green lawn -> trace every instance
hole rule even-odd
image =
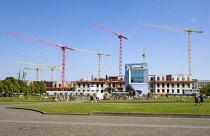
[[[23,104],[34,103],[36,102],[0,102],[0,105],[6,105],[19,104]]]
[[[14,97],[0,97],[0,101],[10,101],[21,102],[19,101],[24,102],[22,101],[27,102],[52,102],[52,96],[46,96],[49,98],[45,99],[39,100],[40,96],[32,96],[28,97],[31,99],[26,99],[26,96],[22,97],[24,98]]]
[[[169,99],[170,98],[164,97],[159,97],[156,99],[150,99],[134,100],[100,100],[97,102],[104,103],[139,103],[143,102],[154,103],[154,102],[161,103],[194,103],[194,98],[192,97],[173,97]],[[210,102],[210,99],[205,99],[205,102],[208,102],[206,103]],[[183,98],[186,101],[178,101],[181,100]],[[86,102],[88,103],[91,101]]]
[[[23,106],[19,106],[19,108],[26,108],[40,110],[49,113],[87,113],[95,111],[102,112],[127,112],[146,113],[177,113],[196,114],[210,114],[210,103],[206,103],[202,106],[195,106],[194,103],[57,103],[55,104],[41,105]]]
[[[150,99],[138,100],[101,100],[97,102],[99,103],[90,103],[90,100],[85,103],[59,103],[43,105],[18,106],[21,108],[26,108],[40,110],[49,113],[87,113],[95,111],[102,112],[126,112],[147,113],[177,113],[198,114],[210,114],[210,99],[205,99],[205,102],[203,106],[195,106],[194,103],[194,98],[192,97],[182,97],[187,101],[177,101],[183,98],[181,97],[174,97],[170,99],[165,97],[158,97],[158,99],[153,100],[155,99],[149,100]],[[0,100],[10,100],[14,100],[14,102],[9,102],[9,103],[13,104],[21,102],[52,102],[51,98],[52,96],[47,99],[39,100],[40,96],[31,96],[30,99],[21,98],[15,97],[0,97]],[[4,104],[7,102],[5,101],[4,102],[0,102],[0,103]]]

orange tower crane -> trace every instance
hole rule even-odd
[[[66,49],[72,50],[75,51],[80,51],[89,53],[93,53],[98,55],[102,55],[109,56],[111,55],[108,55],[97,52],[90,51],[77,49],[76,48],[72,48],[68,47],[65,45],[60,44],[56,43],[43,40],[37,39],[30,37],[22,35],[9,32],[4,32],[6,33],[21,37],[26,38],[32,40],[33,40],[44,43],[56,46],[61,48],[62,52],[62,88],[61,86],[63,92],[64,90],[64,86],[65,76],[65,72],[66,56]]]
[[[127,40],[130,38],[124,36],[121,34],[108,29],[97,24],[93,22],[90,24],[92,24],[103,29],[112,33],[116,35],[117,35],[120,40],[120,44],[119,59],[119,76],[122,76],[122,40],[123,38]]]
[[[51,70],[51,81],[53,81],[53,77],[54,73],[53,75],[54,70],[61,70],[62,67],[57,67],[52,65],[40,64],[30,63],[26,62],[14,61],[8,61],[10,62],[19,63],[31,65],[40,66],[49,68],[50,69],[36,68],[24,68],[27,70],[36,70],[36,81],[38,81],[38,76],[39,70]],[[64,70],[73,70],[69,68],[67,69]]]
[[[191,62],[192,64],[192,60],[191,53],[192,55],[191,50],[191,32],[195,32],[199,34],[204,32],[202,31],[196,31],[189,29],[177,27],[165,26],[156,25],[150,24],[140,23],[138,23],[136,24],[149,26],[156,27],[170,29],[179,30],[188,32],[188,74],[191,78],[192,74],[192,70],[190,69],[192,69]]]

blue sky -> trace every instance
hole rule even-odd
[[[9,76],[17,77],[20,69],[29,68],[36,68],[36,66],[7,62],[9,60],[60,66],[62,65],[62,53],[60,48],[55,46],[46,44],[5,33],[6,31],[20,34],[39,39],[67,45],[69,47],[99,52],[112,55],[109,57],[102,56],[101,77],[110,76],[118,76],[119,72],[119,40],[116,35],[91,24],[93,22],[130,38],[129,40],[123,39],[123,75],[124,73],[124,65],[128,63],[142,63],[142,51],[145,47],[146,57],[146,61],[149,66],[149,75],[164,75],[171,74],[176,75],[181,74],[188,75],[188,37],[187,32],[147,26],[137,24],[138,22],[157,25],[187,28],[198,31],[203,31],[203,34],[192,33],[192,78],[200,80],[210,80],[210,62],[209,64],[210,56],[209,54],[210,48],[209,42],[210,38],[210,25],[209,27],[210,15],[209,0],[121,0],[0,0],[0,59],[1,70],[0,77],[0,81]],[[66,81],[71,81],[78,80],[82,78],[91,78],[91,74],[97,77],[98,69],[98,60],[97,55],[83,52],[67,50],[66,61],[66,68],[72,68],[75,70],[66,70]],[[39,72],[39,80],[50,80],[50,70],[44,70]],[[34,70],[27,70],[27,79],[31,81],[36,79],[36,75]],[[61,81],[61,70],[54,71],[54,80]]]

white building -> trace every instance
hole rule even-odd
[[[186,90],[190,90],[195,89],[195,88],[193,83],[195,82],[190,76],[186,75],[150,75],[149,78],[150,86],[149,84],[150,93],[152,93],[159,94],[157,93],[164,94],[186,94]]]

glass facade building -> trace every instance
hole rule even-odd
[[[148,64],[146,63],[134,63],[130,64],[126,64],[125,67],[125,87],[126,91],[134,91],[138,94],[142,95],[143,94],[148,94]]]

